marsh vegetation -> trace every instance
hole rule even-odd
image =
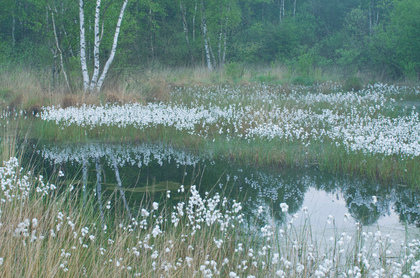
[[[213,72],[188,74],[188,82],[177,73],[161,75],[161,83],[149,79],[137,88],[96,94],[59,94],[31,87],[25,76],[5,78],[1,119],[1,152],[4,162],[0,169],[1,187],[1,229],[4,235],[0,243],[0,273],[5,276],[54,276],[193,277],[417,277],[420,272],[418,229],[419,143],[420,135],[418,110],[419,86],[413,85],[363,84],[359,90],[346,90],[344,82],[328,81],[307,85],[243,82],[239,84],[195,80],[196,85],[187,85],[193,78],[215,76]],[[324,202],[322,206],[309,206],[311,198],[316,202]],[[326,207],[339,213],[325,213]]]

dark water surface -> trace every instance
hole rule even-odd
[[[346,176],[334,175],[324,173],[315,168],[276,169],[238,164],[232,161],[216,158],[211,153],[195,154],[163,145],[149,144],[108,144],[92,143],[69,145],[43,145],[32,151],[28,150],[28,157],[43,167],[44,175],[52,175],[60,170],[64,173],[65,185],[76,189],[81,195],[88,196],[100,190],[102,195],[101,205],[105,207],[105,201],[112,193],[120,199],[125,198],[121,204],[134,216],[138,213],[142,200],[161,202],[167,200],[167,194],[175,202],[183,196],[178,192],[182,184],[186,190],[192,185],[197,185],[203,197],[207,191],[210,197],[218,191],[221,195],[241,202],[246,216],[250,218],[262,211],[260,218],[268,222],[273,221],[284,223],[295,219],[303,219],[302,215],[309,214],[312,227],[324,229],[333,222],[336,227],[351,226],[358,222],[365,226],[390,228],[403,231],[408,228],[415,230],[420,218],[420,194],[400,185],[386,186]],[[281,203],[285,203],[289,206],[288,213],[281,212]]]

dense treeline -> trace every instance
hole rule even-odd
[[[303,75],[309,74],[314,67],[340,66],[349,74],[365,70],[380,72],[389,78],[403,78],[418,79],[420,74],[420,1],[416,0],[219,0],[180,0],[174,1],[152,0],[129,0],[122,22],[113,70],[154,66],[202,66],[210,68],[250,64],[274,65],[280,64],[289,66]],[[70,81],[73,75],[81,76],[80,56],[80,0],[1,0],[0,5],[0,64],[22,63],[37,67],[50,67],[55,73],[68,72]],[[100,53],[98,48],[100,67],[104,66],[110,55],[115,31],[123,0],[102,0],[101,9],[95,10],[97,2],[91,0],[84,3],[84,26],[86,33],[86,58],[88,68],[93,71],[95,42],[100,42]],[[95,11],[99,11],[99,36],[95,37]]]

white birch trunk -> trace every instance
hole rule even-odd
[[[223,52],[222,61],[222,67],[225,63],[226,52],[227,46],[227,35],[228,19],[230,18],[226,17],[225,27],[224,32]],[[228,11],[230,11],[230,8],[228,8]]]
[[[296,13],[296,0],[294,0],[294,4],[293,17],[295,17]]]
[[[150,47],[152,60],[154,60],[154,52],[153,35],[153,24],[152,15],[153,17],[151,6],[149,6],[149,33]]]
[[[62,70],[66,83],[68,89],[70,89],[70,85],[68,79],[64,66],[63,55],[61,49],[59,45],[58,37],[57,35],[55,22],[54,15],[53,11],[51,10],[52,23],[53,27],[53,31],[55,39],[56,47],[59,53],[60,57],[61,70]]]
[[[371,7],[369,7],[369,14],[368,12],[369,18],[369,35],[372,35],[372,20],[371,11]]]
[[[209,70],[212,70],[212,66],[210,54],[210,50],[209,43],[207,37],[207,29],[205,11],[205,4],[203,0],[202,1],[202,23],[203,33],[205,52],[206,54],[207,66]]]
[[[216,67],[217,64],[215,55],[214,54],[210,43],[210,39],[208,39],[209,49],[211,57],[213,61],[213,67]]]
[[[99,74],[100,68],[100,62],[99,58],[100,52],[100,27],[99,29],[100,21],[100,12],[101,0],[97,0],[96,3],[95,15],[94,30],[94,69],[92,78],[90,84],[89,90],[92,91],[95,89],[97,82]]]
[[[222,63],[222,41],[223,33],[223,29],[222,26],[219,33],[218,50],[218,66],[221,67]]]
[[[284,0],[279,0],[279,7],[280,5],[279,12],[279,22],[282,22],[282,9],[283,5],[282,4]]]
[[[197,2],[195,2],[195,6],[194,13],[192,21],[192,27],[193,25],[192,29],[193,27],[192,33],[193,41],[195,41],[195,19],[197,11]]]
[[[82,70],[83,82],[83,87],[86,92],[89,88],[89,77],[86,60],[86,47],[85,32],[85,28],[84,23],[85,25],[84,14],[84,4],[83,0],[79,0],[79,10],[80,30],[80,58]]]
[[[14,49],[16,43],[15,34],[15,17],[13,13],[12,18],[12,43]]]
[[[284,0],[282,0],[282,18],[284,19],[285,10],[284,5]]]
[[[111,51],[110,56],[105,65],[101,75],[97,84],[96,89],[99,91],[101,88],[105,78],[110,66],[112,63],[115,56],[116,50],[117,48],[118,38],[120,31],[121,24],[126,6],[127,6],[128,0],[124,0],[124,2],[120,12],[116,28],[114,35],[114,39]]]
[[[193,64],[194,63],[193,58],[192,52],[188,36],[188,27],[186,17],[186,11],[183,6],[181,1],[180,3],[180,7],[182,15],[183,26],[186,42],[186,43],[188,47],[190,58],[191,64]]]

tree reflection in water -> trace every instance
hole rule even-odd
[[[420,219],[419,194],[401,186],[391,187],[346,177],[335,176],[321,172],[314,168],[276,169],[246,165],[239,165],[232,161],[217,158],[211,152],[197,154],[163,145],[155,144],[122,145],[98,144],[51,146],[46,145],[37,151],[46,171],[61,169],[67,172],[67,177],[81,181],[84,201],[95,185],[101,210],[102,206],[101,193],[109,196],[110,192],[118,191],[124,208],[131,219],[133,213],[140,210],[136,206],[140,200],[147,197],[151,200],[162,200],[168,191],[175,195],[174,200],[180,199],[176,192],[182,184],[187,188],[196,183],[201,193],[216,191],[243,203],[244,211],[250,222],[255,221],[255,215],[259,215],[258,221],[263,222],[277,221],[283,223],[290,220],[292,215],[302,210],[304,202],[315,190],[335,197],[328,201],[322,200],[322,206],[331,206],[331,202],[344,201],[347,211],[355,221],[363,225],[372,225],[394,213],[398,214],[401,225],[418,223]],[[289,207],[288,213],[281,212],[280,203],[286,203]],[[106,188],[102,193],[101,185]],[[256,223],[260,228],[262,223]]]

